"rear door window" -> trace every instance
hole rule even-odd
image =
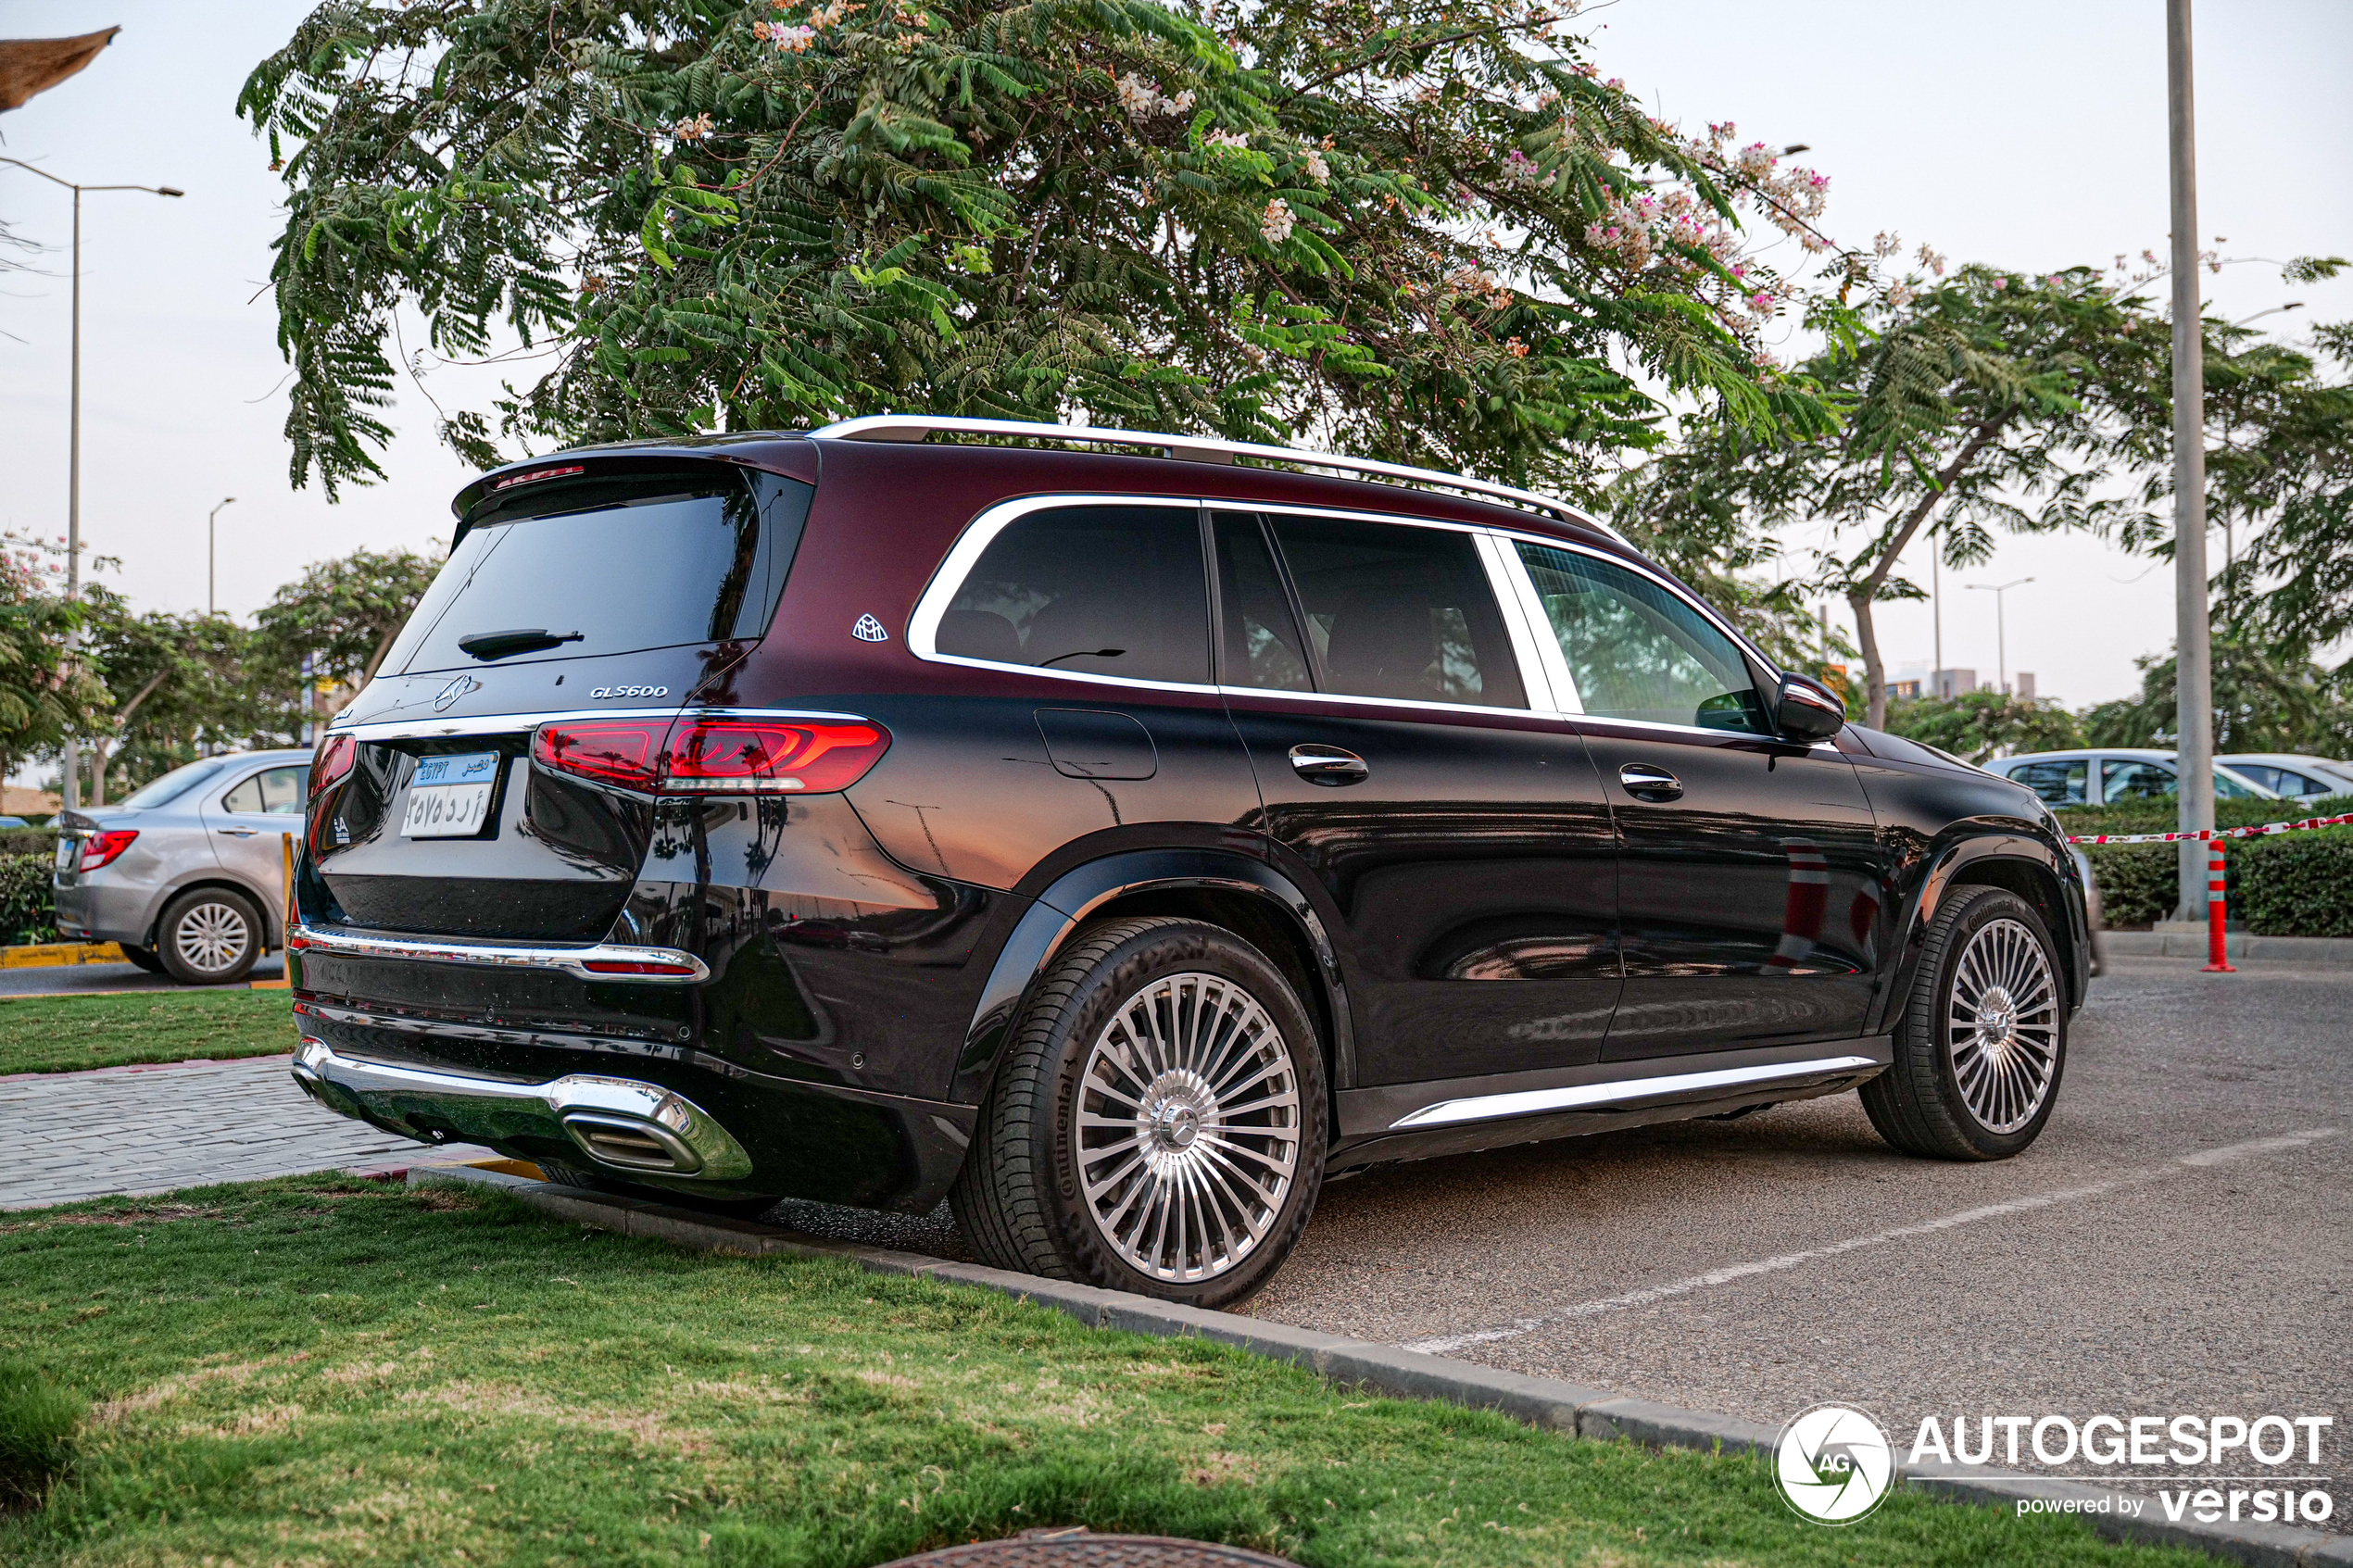
[[[2101,760],[2103,802],[2109,804],[2144,799],[2173,798],[2177,792],[2177,778],[2171,769],[2150,761],[2111,758]]]
[[[1030,512],[1014,519],[995,536],[958,588],[935,633],[935,650],[942,655],[1079,673],[1173,684],[1208,684],[1210,666],[1208,595],[1198,510],[1192,507],[1081,506]]]
[[[2045,802],[2053,805],[2082,805],[2087,802],[2088,760],[2083,759],[2045,760],[2015,765],[2008,774],[2010,779],[2030,788]]]
[[[1318,689],[1334,695],[1516,709],[1527,707],[1525,691],[1488,578],[1471,535],[1454,530],[1268,512],[1265,517],[1304,616],[1303,637]],[[1273,685],[1292,678],[1279,645],[1289,620],[1263,592],[1260,629],[1275,635],[1255,659],[1258,684]],[[1245,635],[1256,640],[1252,610],[1244,601]]]
[[[221,804],[230,812],[286,815],[299,815],[303,809],[308,770],[300,765],[270,769],[247,778],[228,792]]]
[[[720,477],[652,475],[572,484],[518,502],[471,523],[384,662],[387,672],[414,672],[650,650],[763,635],[807,511],[812,487],[775,476],[726,474]],[[492,633],[547,633],[547,642],[482,658],[459,645]]]

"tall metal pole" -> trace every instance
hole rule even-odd
[[[226,506],[234,502],[235,497],[226,497],[213,508],[208,516],[208,616],[217,614],[216,587],[216,534],[215,526],[218,511]]]
[[[1933,629],[1933,663],[1931,683],[1931,687],[1936,685],[1934,671],[1941,671],[1944,667],[1941,622],[1941,549],[1932,533],[1931,537],[1932,583],[1931,596]],[[1932,695],[1943,696],[1939,690]]]
[[[2009,589],[2035,582],[2034,578],[2031,576],[1999,585],[1969,584],[1965,586],[1973,591],[1991,591],[1996,594],[1997,613],[1997,690],[2007,694],[2006,639],[2006,594]]]
[[[79,598],[81,369],[81,245],[82,188],[73,187],[71,286],[71,358],[69,422],[69,467],[67,597],[69,603]],[[79,808],[79,736],[69,729],[62,741],[62,809],[69,810]],[[69,670],[79,644],[78,630],[68,633],[67,646]]]
[[[2203,426],[2202,312],[2198,268],[2191,0],[2168,0],[2169,116],[2172,307],[2172,374],[2177,617],[2178,825],[2185,833],[2214,826],[2210,621],[2208,597]],[[2206,900],[2208,849],[2196,840],[2179,844],[2179,919],[2196,920]]]

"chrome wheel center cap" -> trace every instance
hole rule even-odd
[[[1981,1001],[1978,1016],[1979,1031],[1988,1046],[2007,1045],[2015,1035],[2019,1020],[2016,1005],[2005,990],[1995,987],[1988,989]]]
[[[1151,1126],[1153,1139],[1164,1148],[1181,1150],[1190,1148],[1201,1133],[1202,1115],[1195,1107],[1182,1100],[1165,1100],[1151,1112]]]

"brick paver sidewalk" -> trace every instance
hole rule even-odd
[[[113,1194],[148,1194],[193,1185],[251,1180],[321,1170],[488,1158],[491,1151],[421,1145],[329,1112],[308,1099],[291,1081],[286,1056],[9,1078],[0,1085],[0,1210],[27,1208]]]

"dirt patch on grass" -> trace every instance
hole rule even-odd
[[[467,1414],[520,1417],[553,1424],[611,1434],[649,1449],[658,1449],[685,1457],[698,1457],[710,1450],[708,1433],[668,1425],[665,1411],[627,1412],[558,1401],[511,1384],[461,1380],[430,1388],[405,1391],[395,1398],[401,1403],[433,1402]]]
[[[128,1226],[222,1217],[225,1211],[218,1208],[171,1204],[109,1212],[60,1214],[39,1220],[0,1224],[0,1233],[72,1226]]]

